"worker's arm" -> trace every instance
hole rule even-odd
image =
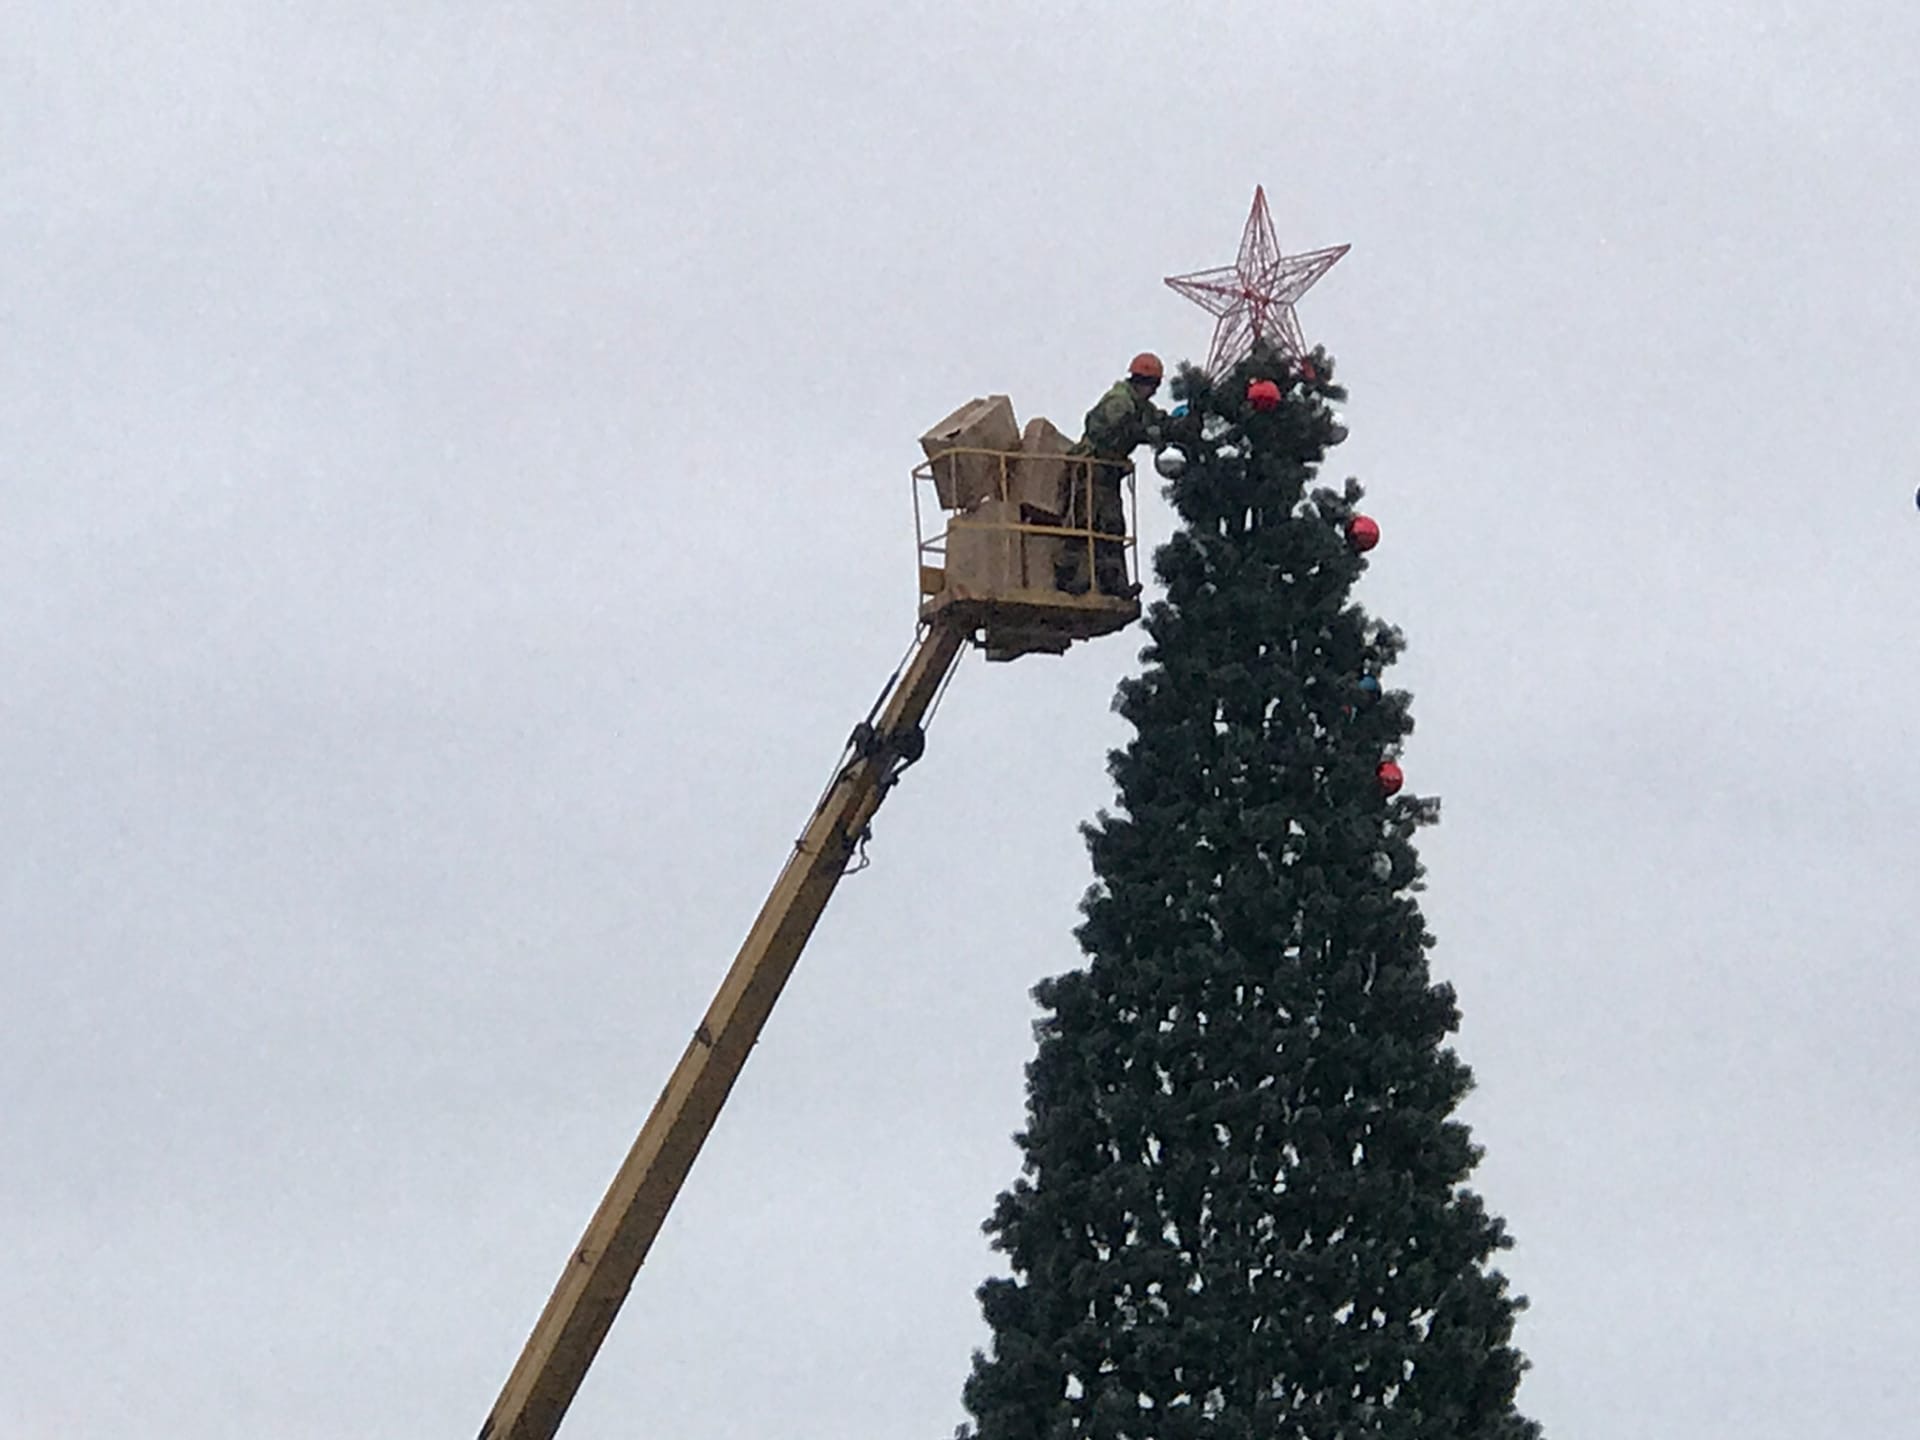
[[[1149,402],[1138,400],[1124,380],[1107,392],[1086,417],[1085,442],[1097,455],[1124,456],[1149,440],[1149,429],[1164,422],[1165,416]]]

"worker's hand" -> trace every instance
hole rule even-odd
[[[1145,429],[1145,435],[1148,443],[1157,449],[1162,445],[1162,426],[1158,424],[1149,424]]]

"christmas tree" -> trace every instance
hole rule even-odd
[[[1510,1341],[1519,1300],[1489,1261],[1511,1242],[1466,1182],[1480,1153],[1454,1114],[1472,1079],[1446,1041],[1459,1019],[1452,988],[1430,978],[1414,831],[1436,817],[1437,803],[1399,792],[1398,754],[1412,726],[1408,695],[1383,681],[1404,642],[1351,598],[1378,527],[1355,511],[1362,487],[1314,487],[1325,448],[1344,434],[1328,403],[1344,398],[1325,353],[1259,339],[1236,365],[1181,373],[1172,394],[1186,406],[1161,467],[1182,525],[1154,559],[1166,596],[1149,610],[1144,672],[1122,684],[1115,706],[1136,733],[1110,760],[1118,806],[1085,828],[1096,876],[1077,932],[1086,965],[1040,984],[1021,1179],[1001,1195],[986,1228],[1013,1271],[980,1287],[992,1348],[976,1356],[964,1396],[977,1440],[1065,1437],[1256,1440],[1537,1436],[1513,1404],[1524,1361]]]

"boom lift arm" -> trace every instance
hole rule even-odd
[[[705,1015],[569,1261],[479,1435],[479,1440],[552,1440],[609,1329],[805,944],[895,778],[924,748],[922,724],[969,635],[969,628],[938,615],[921,629],[914,650],[850,743],[849,754],[795,847]]]

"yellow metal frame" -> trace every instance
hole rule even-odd
[[[930,457],[912,470],[920,596],[924,599],[940,593],[945,583],[948,524],[930,537],[921,498],[923,485],[935,487],[934,511],[947,511],[937,500],[937,470],[941,462],[964,456],[988,457],[996,462],[998,487],[982,499],[1011,500],[1012,462],[1057,463],[1078,469],[1088,491],[1085,526],[1047,525],[1024,522],[988,523],[969,519],[968,524],[984,530],[1085,540],[1090,581],[1097,543],[1121,543],[1124,570],[1130,585],[1140,582],[1136,555],[1137,485],[1133,462],[1072,455],[1044,455],[956,446]],[[1091,492],[1092,470],[1095,465],[1123,471],[1125,482],[1123,505],[1127,530],[1118,536],[1094,530]],[[970,513],[959,509],[952,514]]]

